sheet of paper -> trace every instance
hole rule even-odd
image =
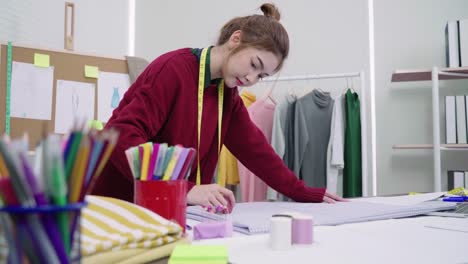
[[[97,85],[98,93],[98,120],[106,123],[111,116],[113,111],[119,104],[125,93],[128,89],[130,85],[130,80],[128,74],[115,73],[107,72],[99,72],[99,76]]]
[[[51,119],[52,107],[53,83],[54,67],[37,67],[32,64],[17,62],[12,62],[12,68],[11,91],[10,103],[11,107],[10,109],[11,117],[28,118],[32,119],[49,120]]]
[[[61,80],[57,80],[56,106],[55,113],[55,133],[65,133],[69,132],[73,125],[75,119],[82,120],[89,120],[94,119],[95,99],[95,85],[90,83]]]
[[[412,195],[394,196],[390,197],[372,197],[360,198],[352,199],[359,201],[359,200],[369,202],[382,204],[405,205],[414,205],[427,201],[433,200],[438,198],[445,194],[447,192],[435,192],[433,193],[420,194]]]
[[[246,233],[264,233],[269,231],[269,219],[273,214],[298,213],[312,216],[314,219],[314,225],[337,225],[395,218],[405,217],[424,214],[435,211],[442,210],[449,210],[455,207],[454,203],[449,203],[438,201],[432,201],[416,204],[418,205],[397,205],[352,201],[332,204],[322,203],[301,203],[279,202],[263,202],[237,203],[231,215],[235,231]],[[226,216],[207,212],[199,206],[189,206],[187,209],[187,217],[194,220],[203,221],[208,219],[215,220],[223,220]]]

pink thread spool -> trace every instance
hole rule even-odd
[[[312,244],[313,242],[313,219],[311,216],[296,214],[293,215],[292,224],[292,244]]]

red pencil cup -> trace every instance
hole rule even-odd
[[[182,228],[185,233],[186,221],[186,211],[187,203],[186,199],[187,185],[187,180],[169,180],[171,181],[153,180],[146,181],[134,180],[134,203],[148,209],[169,220],[177,222]]]

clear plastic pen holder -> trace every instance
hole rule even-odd
[[[66,255],[66,263],[81,263],[81,229],[80,227],[81,211],[88,203],[75,203],[64,206],[55,206],[49,205],[34,207],[10,206],[0,208],[0,220],[3,236],[7,246],[7,263],[40,263],[40,257],[45,258],[44,252],[40,252],[35,243],[38,243],[37,233],[34,233],[33,228],[30,224],[34,221],[41,226],[54,251],[52,252],[57,255],[56,248],[50,235],[51,231],[48,226],[52,225],[58,232],[61,244],[65,248],[71,249]],[[69,242],[68,246],[64,245],[59,225],[58,216],[66,216],[68,228]],[[76,227],[73,233],[71,231],[74,218],[76,221]],[[44,224],[48,221],[48,225]]]

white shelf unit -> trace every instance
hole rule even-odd
[[[406,149],[410,150],[411,149],[432,149],[434,148],[433,144],[404,144],[400,145],[395,145],[394,144],[393,149],[402,149],[402,150]],[[441,144],[441,149],[446,150],[468,150],[468,144]]]
[[[432,70],[397,70],[392,75],[392,82],[424,81],[432,81],[432,104],[433,112],[432,110],[433,119],[433,144],[423,144],[397,145],[393,146],[393,149],[433,149],[434,167],[434,192],[441,192],[441,150],[468,150],[468,144],[441,144],[440,133],[439,82],[439,80],[468,79],[468,67],[450,68],[444,68],[440,69],[437,67],[433,67]]]

